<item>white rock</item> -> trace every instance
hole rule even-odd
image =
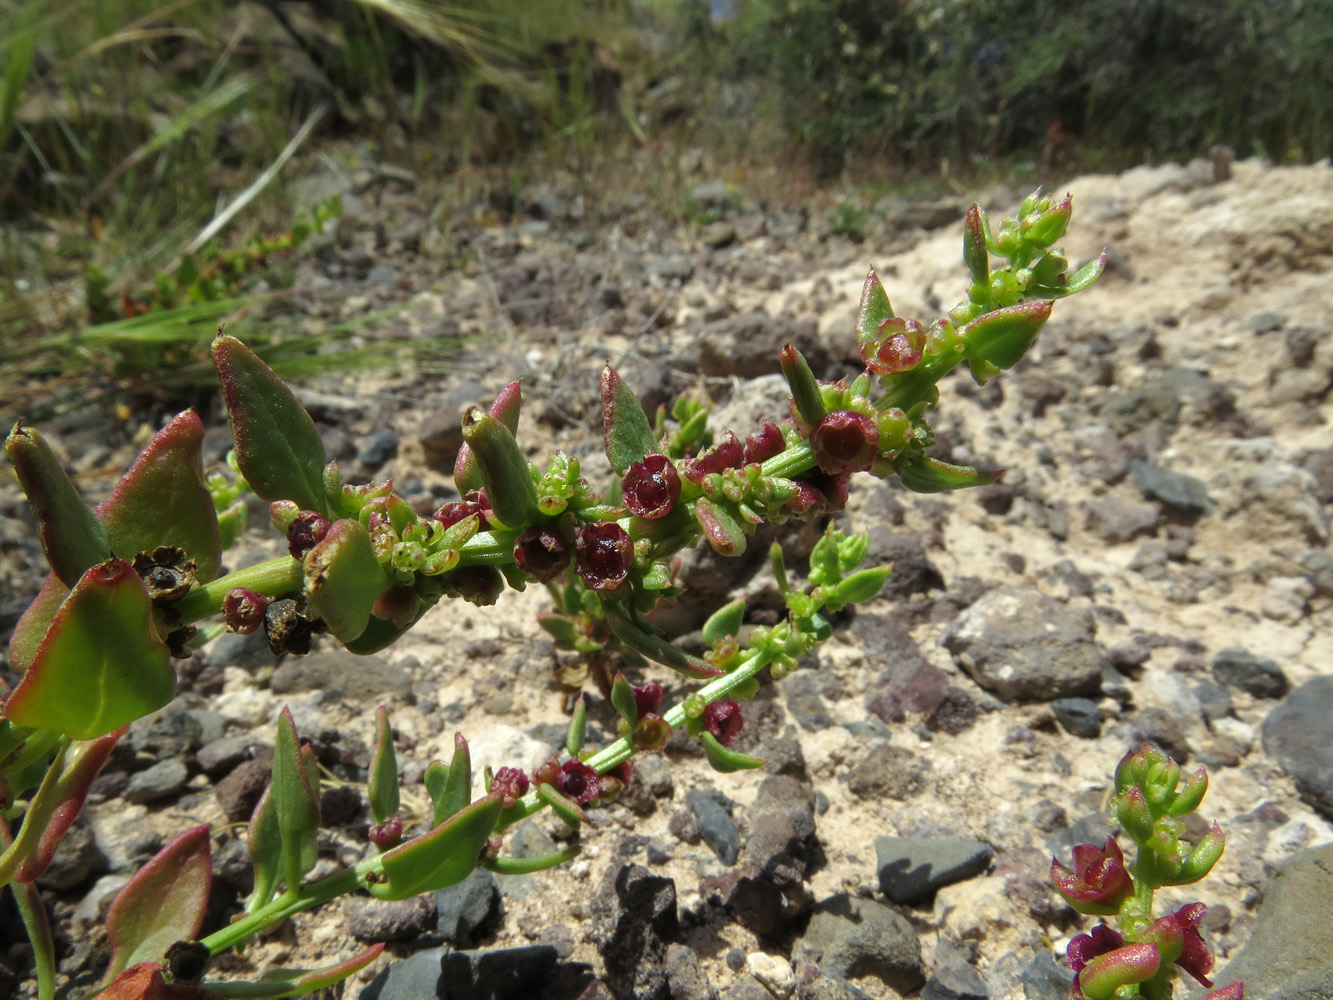
[[[793,994],[795,989],[795,976],[791,964],[784,958],[761,952],[754,952],[747,955],[747,967],[750,974],[778,1000],[785,1000]]]

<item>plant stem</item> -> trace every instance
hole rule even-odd
[[[192,590],[173,607],[180,616],[183,625],[220,613],[226,594],[235,587],[247,588],[269,597],[278,597],[301,589],[304,581],[303,564],[289,555],[276,559],[256,564],[215,579]]]
[[[295,914],[356,890],[365,884],[366,874],[383,865],[379,857],[368,859],[312,884],[299,887],[295,893],[288,892],[262,907],[200,941],[214,955],[238,945]]]

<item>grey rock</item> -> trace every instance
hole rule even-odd
[[[415,953],[401,960],[392,962],[368,985],[362,989],[358,995],[359,1000],[430,1000],[440,995],[441,985],[442,963],[449,950],[442,946]]]
[[[1212,978],[1220,986],[1243,980],[1246,1000],[1325,1000],[1333,995],[1333,921],[1317,917],[1328,912],[1328,900],[1333,897],[1333,845],[1325,845],[1299,852],[1286,860],[1261,886],[1262,896],[1248,943]]]
[[[201,747],[196,755],[197,762],[206,775],[215,780],[229,773],[241,763],[251,757],[253,747],[261,741],[249,732],[225,737],[210,742]]]
[[[783,687],[786,697],[787,710],[801,727],[810,732],[819,732],[835,724],[834,718],[829,714],[820,693],[820,675],[812,671],[799,671],[786,678]]]
[[[848,773],[848,788],[855,795],[862,798],[887,798],[903,802],[925,789],[928,763],[919,760],[910,750],[887,743],[880,743],[872,748]]]
[[[674,880],[655,874],[639,865],[612,863],[592,902],[591,935],[606,965],[608,984],[617,997],[633,997],[637,1000],[664,1000],[668,993],[666,947],[677,935],[679,928]]]
[[[201,746],[202,724],[186,710],[170,706],[150,715],[139,719],[132,723],[128,735],[129,746],[138,754],[146,754],[158,759],[181,757],[194,752]]]
[[[682,283],[688,282],[694,273],[694,264],[689,258],[679,255],[649,258],[645,264],[646,270],[652,275],[665,281],[678,281]]]
[[[1155,506],[1128,501],[1113,497],[1105,497],[1086,503],[1085,508],[1087,529],[1101,540],[1110,544],[1120,544],[1141,536],[1154,534],[1160,517],[1159,510]]]
[[[870,544],[864,565],[875,566],[892,564],[893,568],[882,590],[883,596],[901,601],[915,594],[944,589],[945,582],[938,568],[929,560],[919,539],[894,531],[882,523],[870,528]]]
[[[702,968],[694,950],[681,944],[673,943],[668,946],[665,960],[668,983],[671,1000],[714,1000],[715,994],[706,974]]]
[[[359,941],[370,943],[407,940],[419,936],[430,928],[435,919],[435,902],[433,896],[418,896],[403,900],[355,899],[347,906],[346,915],[348,932]]]
[[[1242,648],[1229,648],[1219,652],[1213,660],[1212,671],[1217,680],[1230,687],[1238,688],[1257,698],[1282,698],[1289,692],[1290,684],[1280,665],[1274,660],[1260,656]]]
[[[773,1000],[772,996],[759,981],[747,973],[739,976],[721,993],[721,1000]]]
[[[890,907],[875,900],[862,899],[846,894],[838,894],[818,904],[797,949],[812,956],[825,974],[844,979],[877,978],[887,986],[905,995],[917,989],[926,981],[919,941],[909,921]]]
[[[1333,503],[1333,447],[1311,451],[1300,458],[1300,465],[1313,476],[1315,481],[1314,493],[1320,501],[1326,504]]]
[[[1052,702],[1052,709],[1057,719],[1066,731],[1074,735],[1089,738],[1095,738],[1100,734],[1101,718],[1097,703],[1091,699],[1074,697],[1057,699]]]
[[[207,663],[220,668],[235,666],[251,670],[274,663],[277,658],[271,649],[262,629],[247,635],[224,632],[203,648]]]
[[[553,840],[533,821],[529,819],[521,822],[515,829],[511,841],[511,848],[516,857],[523,858],[540,857],[557,849]]]
[[[558,951],[550,945],[534,945],[524,947],[453,952],[443,955],[438,1000],[527,1000],[542,993],[558,966]]]
[[[974,967],[966,962],[958,960],[937,968],[927,981],[920,994],[921,1000],[990,1000],[991,995],[988,986]]]
[[[635,761],[634,777],[638,781],[642,781],[654,798],[671,798],[674,792],[674,783],[671,766],[664,754],[641,754]]]
[[[402,667],[378,656],[359,656],[344,650],[332,649],[313,652],[305,656],[288,657],[274,673],[269,688],[276,694],[339,689],[348,702],[364,704],[387,695],[406,695],[410,690],[410,680]]]
[[[1195,518],[1206,514],[1213,506],[1204,483],[1195,477],[1159,467],[1143,460],[1135,460],[1130,463],[1132,481],[1146,500],[1159,502],[1182,517]]]
[[[1104,656],[1094,640],[1095,623],[1091,611],[1073,609],[1032,588],[1012,591],[991,591],[959,615],[946,631],[942,642],[963,668],[982,687],[1004,699],[1043,700],[1096,693],[1100,686]]]
[[[435,892],[436,930],[446,940],[456,945],[465,943],[477,933],[498,919],[501,909],[501,895],[494,876],[487,870],[478,867],[462,881]]]
[[[727,317],[705,325],[700,332],[697,343],[699,371],[704,375],[754,378],[774,374],[778,369],[778,353],[784,343],[790,341],[805,354],[812,368],[819,374],[829,364],[829,349],[820,342],[817,325],[811,320],[797,320],[787,317],[774,317],[763,311],[752,311]]]
[[[189,780],[189,773],[185,763],[178,759],[166,759],[158,762],[147,769],[132,775],[121,796],[127,802],[142,804],[157,801],[179,794]]]
[[[367,283],[374,285],[387,287],[397,284],[399,277],[399,272],[396,268],[386,265],[376,265],[370,269],[366,276]]]
[[[358,454],[358,461],[368,469],[377,469],[390,459],[397,455],[400,441],[397,431],[391,427],[382,427],[375,430],[369,437]]]
[[[244,761],[214,785],[214,793],[222,809],[230,821],[239,823],[249,821],[260,798],[271,777],[271,768],[254,759]]]
[[[731,223],[723,221],[716,221],[705,226],[700,235],[701,242],[706,246],[713,249],[719,249],[727,247],[736,241],[737,235],[736,227]]]
[[[1329,739],[1330,721],[1333,717],[1333,674],[1313,678],[1295,689],[1267,714],[1262,729],[1264,747],[1295,780],[1302,797],[1327,818],[1333,819],[1333,739]]]
[[[797,1000],[868,1000],[869,995],[859,987],[842,978],[827,974],[816,963],[799,961],[794,964],[797,981]]]
[[[1067,966],[1057,963],[1052,953],[1044,948],[1037,951],[1030,963],[1025,967],[1021,978],[1024,1000],[1066,1000],[1070,986],[1076,976]]]
[[[966,880],[984,872],[993,858],[993,849],[985,843],[958,837],[916,838],[885,836],[875,840],[879,883],[883,892],[895,903],[910,905],[927,900],[941,887]]]
[[[98,846],[91,828],[81,819],[70,826],[57,848],[47,869],[36,881],[43,888],[59,891],[69,890],[85,883],[93,876],[107,870],[107,860]]]
[[[692,788],[686,795],[686,801],[691,811],[700,835],[724,865],[733,865],[739,856],[740,844],[739,830],[728,809],[722,802],[718,794]]]

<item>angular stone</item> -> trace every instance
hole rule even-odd
[[[1240,689],[1257,698],[1281,698],[1289,692],[1289,682],[1280,665],[1275,661],[1240,648],[1229,648],[1219,652],[1212,662],[1212,673],[1222,684]]]
[[[1159,467],[1142,460],[1133,460],[1130,464],[1130,471],[1133,482],[1145,499],[1158,502],[1182,517],[1197,518],[1207,513],[1213,506],[1204,483],[1195,477]]]
[[[1333,819],[1333,741],[1330,737],[1330,722],[1333,718],[1333,674],[1313,678],[1295,689],[1267,714],[1262,729],[1264,747],[1295,780],[1302,797],[1327,818]]]
[[[666,968],[666,946],[676,937],[679,928],[674,880],[655,874],[639,865],[612,863],[592,903],[591,934],[606,964],[608,984],[617,997],[633,997],[637,1000],[665,1000],[669,990]]]
[[[1063,698],[1052,701],[1052,709],[1061,725],[1071,734],[1087,738],[1096,738],[1100,733],[1101,719],[1099,710],[1096,702],[1087,698]]]
[[[966,880],[984,872],[993,858],[993,849],[985,843],[959,837],[915,838],[884,836],[875,840],[880,889],[895,903],[910,905],[927,900],[941,887]]]
[[[736,862],[740,848],[740,836],[738,828],[727,807],[720,800],[719,794],[693,789],[687,793],[686,800],[690,808],[701,837],[714,852],[723,864],[731,865]]]
[[[811,954],[825,975],[846,979],[878,978],[883,984],[906,995],[919,988],[926,981],[919,942],[910,922],[891,907],[874,900],[857,898],[848,894],[838,894],[818,904],[805,933],[797,947],[800,952]]]
[[[501,895],[494,876],[487,870],[478,867],[462,881],[435,892],[435,904],[437,915],[436,931],[448,941],[456,945],[465,943],[479,931],[499,918],[501,907]]]

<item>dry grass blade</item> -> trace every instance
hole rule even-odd
[[[432,0],[357,0],[363,8],[377,12],[393,20],[412,33],[475,63],[484,63],[503,53],[505,47],[494,30],[485,26],[490,19],[478,12]]]

